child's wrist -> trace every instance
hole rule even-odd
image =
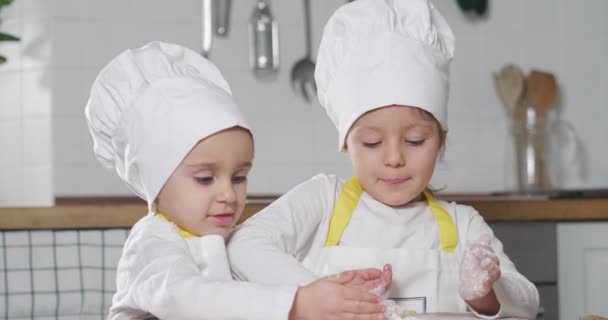
[[[302,295],[302,291],[303,287],[298,287],[298,288],[294,297],[293,303],[288,317],[289,320],[298,320],[299,318],[299,304],[301,303]]]
[[[482,297],[477,299],[465,300],[468,305],[476,312],[487,316],[491,316],[495,315],[499,312],[500,308],[500,303],[497,298],[493,289],[489,293]]]

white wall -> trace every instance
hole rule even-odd
[[[91,140],[84,117],[84,108],[93,82],[97,74],[112,58],[125,49],[141,46],[150,41],[159,40],[175,42],[193,48],[198,47],[200,34],[200,1],[126,0],[94,1],[88,0],[56,1],[58,5],[53,21],[54,27],[55,46],[53,59],[56,71],[53,84],[54,97],[53,102],[55,179],[54,180],[55,194],[60,196],[85,195],[113,195],[130,194],[129,190],[117,177],[114,173],[103,169],[94,157]]]
[[[49,62],[50,43],[47,34],[48,21],[31,1],[26,1],[20,6],[15,5],[3,8],[0,30],[24,38],[20,43],[0,43],[0,52],[9,59],[8,63],[0,66],[0,206],[47,206],[54,204],[53,181],[52,135],[52,120],[51,116],[52,98],[51,84],[52,72]]]
[[[492,1],[488,18],[477,22],[466,20],[453,0],[434,0],[450,23],[457,38],[456,58],[453,65],[449,117],[450,127],[447,152],[434,177],[434,186],[446,186],[449,192],[479,192],[503,190],[508,181],[505,169],[509,162],[504,160],[507,138],[506,117],[494,91],[491,74],[508,62],[518,63],[525,71],[536,67],[554,72],[564,92],[562,97],[563,117],[574,125],[589,154],[589,176],[582,181],[570,180],[566,187],[603,187],[608,179],[608,149],[604,141],[608,133],[604,122],[608,117],[608,61],[608,23],[604,16],[608,9],[608,1],[588,0],[582,5],[572,0],[526,0]],[[29,107],[17,95],[7,96],[4,92],[20,91],[10,79],[20,78],[47,86],[34,105],[43,107],[50,98],[52,105],[53,156],[44,165],[53,164],[54,195],[112,195],[130,193],[114,175],[100,168],[92,154],[92,146],[83,117],[83,110],[91,83],[101,67],[124,48],[138,46],[152,40],[172,41],[197,49],[200,44],[200,1],[122,0],[101,1],[85,0],[15,0],[17,15],[36,11],[35,18],[6,20],[1,29],[23,35],[25,39],[17,51],[8,44],[0,44],[0,52],[17,56],[10,61],[22,67],[0,66],[0,87],[2,106],[9,101],[12,109],[0,108],[0,147],[13,156],[0,158],[0,173],[8,171],[4,162],[14,163],[11,168],[27,168],[18,154],[26,155],[27,143],[14,139],[14,132],[24,132]],[[319,105],[308,105],[291,92],[288,75],[291,67],[304,53],[301,2],[296,0],[272,1],[273,11],[280,24],[281,54],[281,73],[278,81],[267,83],[256,81],[249,70],[247,23],[255,1],[234,0],[229,39],[215,39],[211,57],[219,66],[232,86],[236,97],[255,128],[257,155],[249,191],[255,194],[280,193],[316,173],[324,171],[345,176],[351,174],[348,158],[336,151],[337,133]],[[318,43],[325,21],[344,0],[312,0],[314,30],[313,43]],[[39,50],[49,62],[38,68],[30,52],[49,42],[50,50]],[[4,193],[15,183],[4,174],[0,180],[0,200],[11,196]],[[40,130],[48,130],[50,123],[39,120]],[[5,138],[5,132],[11,133],[11,138]]]

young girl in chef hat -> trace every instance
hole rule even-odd
[[[454,36],[446,21],[428,0],[358,0],[339,8],[327,23],[320,46],[315,74],[320,102],[339,131],[339,150],[348,152],[356,175],[345,181],[333,175],[318,175],[294,188],[236,230],[229,245],[229,254],[234,272],[241,278],[278,283],[307,283],[318,277],[348,269],[392,264],[394,274],[392,286],[385,295],[407,310],[419,312],[462,312],[469,308],[478,316],[488,318],[510,317],[535,318],[539,302],[537,288],[519,273],[504,252],[502,245],[476,210],[468,206],[436,200],[427,188],[446,139],[449,66],[453,56]],[[272,275],[265,272],[270,266],[291,271]]]
[[[95,80],[86,110],[86,117],[94,142],[95,155],[104,166],[115,169],[119,176],[141,197],[147,201],[150,213],[134,225],[125,244],[117,272],[117,292],[114,296],[109,319],[136,319],[153,317],[163,319],[317,319],[357,314],[362,319],[382,319],[384,308],[377,296],[363,289],[370,289],[389,281],[390,276],[377,269],[367,269],[343,273],[336,277],[329,277],[300,288],[290,285],[274,286],[232,281],[225,249],[225,241],[243,210],[246,196],[247,176],[253,161],[253,141],[249,127],[232,98],[230,88],[216,67],[195,52],[177,45],[155,42],[140,48],[123,52],[108,64]],[[280,269],[272,267],[264,272],[281,273]]]

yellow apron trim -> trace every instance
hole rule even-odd
[[[449,214],[440,204],[430,193],[425,191],[424,193],[427,203],[430,207],[433,214],[436,222],[438,226],[440,237],[440,242],[442,251],[450,253],[454,251],[458,243],[458,235],[457,228],[453,220]]]
[[[330,221],[328,233],[325,244],[326,247],[338,245],[339,242],[343,233],[346,228],[357,205],[362,192],[362,188],[359,180],[355,177],[351,177],[345,183],[335,204],[332,216]]]
[[[187,231],[176,225],[177,228],[181,237],[188,239],[186,238],[192,238],[197,237],[197,236]],[[161,219],[166,221],[171,222],[168,218],[161,213],[157,213],[155,216]]]
[[[363,190],[359,180],[355,177],[351,177],[345,183],[335,204],[329,226],[328,233],[324,247],[334,246],[339,244],[341,237],[348,224],[357,205]],[[450,253],[454,251],[458,243],[458,235],[457,228],[453,220],[449,214],[430,193],[424,192],[426,200],[438,225],[441,247],[442,251]]]

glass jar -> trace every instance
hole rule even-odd
[[[572,125],[560,119],[558,110],[553,109],[546,113],[539,113],[533,108],[528,108],[509,119],[509,140],[506,151],[507,175],[505,179],[507,190],[524,194],[563,188],[566,177],[571,181],[573,177],[583,178],[586,156],[581,143]]]

